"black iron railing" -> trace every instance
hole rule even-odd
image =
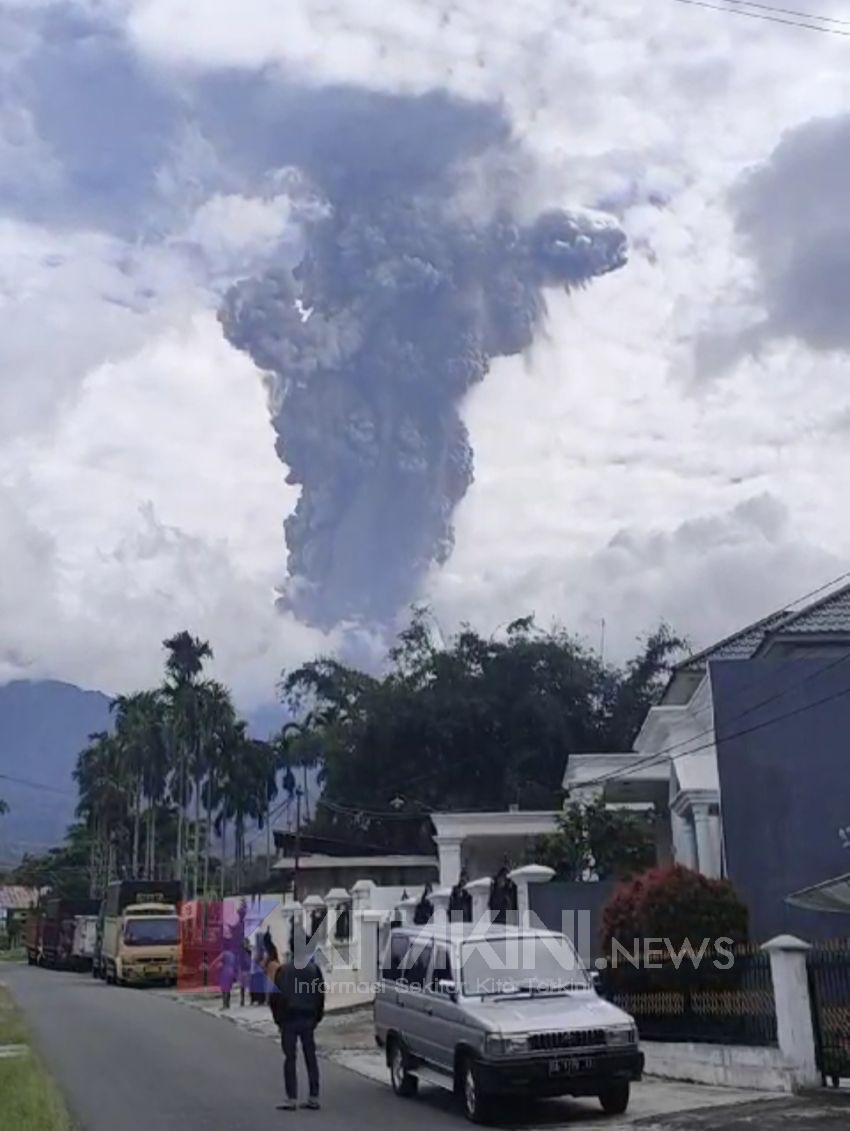
[[[823,1076],[837,1086],[841,1078],[850,1076],[850,940],[837,940],[833,942],[817,944],[809,953],[807,959],[818,1065]]]
[[[726,958],[706,956],[695,969],[690,960],[677,966],[668,961],[635,966],[621,960],[615,968],[610,967],[600,973],[599,990],[604,996],[634,1016],[641,1039],[677,1042],[695,1042],[771,1046],[777,1043],[776,1015],[769,959],[765,954],[741,949],[726,970]]]

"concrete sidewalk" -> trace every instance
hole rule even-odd
[[[375,1047],[371,1033],[371,996],[333,991],[327,994],[325,1016],[320,1029],[322,1046],[330,1040],[334,1047],[361,1047],[367,1032],[370,1043],[367,1047]],[[177,993],[173,991],[159,991],[184,1005],[233,1024],[258,1036],[280,1039],[268,1005],[232,1005],[228,1010],[222,1009],[219,993],[210,990],[205,992]],[[332,1039],[334,1034],[338,1036],[337,1040]]]

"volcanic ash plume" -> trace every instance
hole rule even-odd
[[[544,313],[544,287],[572,288],[625,263],[625,238],[619,229],[597,214],[550,211],[524,226],[505,213],[477,224],[450,208],[442,179],[439,185],[420,184],[417,195],[329,197],[326,209],[305,228],[306,252],[294,271],[282,267],[233,286],[219,314],[227,337],[268,374],[278,455],[289,466],[288,482],[303,485],[300,500],[285,524],[290,578],[286,601],[301,618],[325,627],[351,617],[386,623],[413,596],[429,562],[445,562],[453,546],[452,512],[473,481],[473,452],[457,407],[467,390],[485,377],[492,357],[513,355],[528,348]]]

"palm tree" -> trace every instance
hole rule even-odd
[[[198,758],[197,678],[203,668],[204,660],[214,656],[209,643],[193,636],[185,630],[162,642],[168,653],[166,659],[166,682],[163,692],[168,703],[169,729],[172,743],[177,754],[172,772],[172,790],[178,809],[176,868],[179,880],[184,881],[185,859],[185,812],[188,799],[188,769],[190,758]]]
[[[124,766],[130,780],[133,814],[133,834],[131,871],[134,878],[139,875],[140,832],[143,796],[149,798],[149,819],[146,873],[152,872],[151,854],[155,852],[154,844],[155,804],[161,797],[167,752],[164,741],[162,699],[159,691],[154,690],[119,696],[110,705],[116,716],[115,737],[121,748]],[[158,795],[151,801],[152,795]]]
[[[300,767],[302,772],[305,821],[309,821],[309,772],[320,765],[322,748],[321,728],[327,724],[327,718],[319,711],[309,711],[301,722],[292,721],[283,726],[278,741],[284,764],[290,767]]]
[[[128,805],[128,790],[121,746],[115,737],[104,731],[89,735],[89,745],[79,754],[74,774],[79,790],[79,799],[76,814],[86,820],[90,839],[90,891],[93,897],[103,891],[107,883],[118,873],[117,849],[121,841],[121,828],[126,820]]]
[[[217,681],[210,680],[197,685],[197,712],[198,740],[192,764],[194,791],[196,829],[200,827],[200,807],[203,800],[206,815],[204,841],[204,866],[203,889],[206,896],[209,887],[212,811],[220,796],[227,749],[232,740],[236,717],[229,690]],[[200,859],[197,853],[195,858],[194,887],[196,894],[200,886]]]
[[[226,862],[226,836],[228,823],[232,821],[234,829],[234,878],[237,891],[241,889],[245,846],[245,826],[248,819],[261,820],[268,809],[270,744],[249,737],[246,732],[246,722],[238,719],[233,729],[232,740],[225,753],[221,805],[216,823],[222,835],[223,870]]]

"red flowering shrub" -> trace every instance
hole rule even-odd
[[[631,951],[635,939],[669,939],[672,946],[678,948],[687,939],[697,946],[705,939],[731,938],[735,943],[746,941],[748,913],[729,881],[711,879],[679,865],[653,869],[619,885],[603,912],[602,943],[604,952],[610,955],[612,939]]]

